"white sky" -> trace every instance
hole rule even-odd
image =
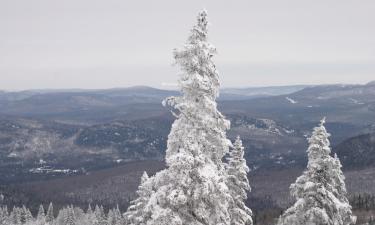
[[[205,7],[208,11],[211,24],[210,31],[210,40],[218,48],[219,54],[215,59],[220,72],[223,86],[260,86],[294,84],[343,83],[364,83],[375,79],[375,0],[265,0],[259,1],[213,0],[209,1],[195,0],[184,1],[172,0],[145,1],[111,0],[0,0],[0,89],[13,90],[43,88],[99,88],[122,87],[136,85],[147,85],[159,87],[166,83],[176,83],[178,69],[172,66],[172,49],[180,46],[184,43],[195,20],[196,12]]]

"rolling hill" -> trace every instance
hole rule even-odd
[[[344,141],[335,147],[334,150],[338,155],[342,162],[346,168],[362,168],[375,167],[375,132],[370,134],[363,134],[358,136],[352,137]]]
[[[138,87],[101,90],[37,90],[18,92],[0,92],[0,143],[1,179],[2,183],[11,181],[43,179],[51,175],[42,173],[44,166],[56,170],[94,170],[111,167],[127,162],[152,159],[162,160],[166,146],[166,140],[173,118],[168,109],[163,107],[160,102],[167,96],[179,94],[175,91],[139,86]],[[327,129],[332,135],[331,140],[333,147],[351,137],[374,132],[375,126],[375,87],[370,83],[366,85],[333,85],[224,89],[219,104],[220,110],[230,119],[232,126],[227,135],[232,139],[239,134],[242,138],[246,148],[246,157],[252,170],[265,170],[285,168],[304,167],[306,160],[305,151],[308,137],[312,129],[323,116],[327,116]]]

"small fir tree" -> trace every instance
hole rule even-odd
[[[329,135],[324,127],[325,119],[322,119],[320,125],[314,129],[312,136],[308,139],[309,143],[308,154],[308,164],[306,169],[302,176],[298,177],[295,183],[291,185],[291,194],[296,200],[295,204],[291,207],[279,218],[278,225],[312,225],[316,224],[323,225],[350,225],[355,224],[356,219],[352,214],[351,207],[346,196],[346,190],[344,180],[344,176],[341,170],[341,164],[337,156],[333,157],[330,156],[331,150],[330,148]]]
[[[40,205],[38,212],[37,217],[38,224],[44,225],[46,221],[45,212],[43,205]]]
[[[49,205],[46,216],[46,222],[50,225],[52,224],[55,218],[54,217],[54,211],[52,201]]]
[[[252,217],[252,211],[246,206],[244,202],[247,198],[247,192],[251,190],[247,176],[249,169],[246,163],[244,156],[244,147],[242,146],[242,142],[239,136],[235,140],[233,147],[230,151],[227,160],[228,162],[226,167],[227,173],[227,184],[231,194],[233,198],[233,202],[229,208],[231,216],[231,224],[235,225],[239,225],[244,224],[249,225],[253,224]]]
[[[137,194],[138,198],[131,202],[131,206],[128,209],[124,216],[126,218],[127,224],[138,225],[143,224],[151,217],[150,212],[144,210],[149,200],[152,193],[152,187],[150,182],[148,182],[149,178],[149,177],[146,172],[144,172],[141,178],[141,182],[138,188]]]
[[[68,206],[66,213],[66,217],[65,224],[68,225],[77,225],[76,222],[76,220],[74,210],[72,206],[70,206],[69,208]]]

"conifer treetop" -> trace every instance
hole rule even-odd
[[[229,153],[228,162],[231,167],[238,167],[244,170],[246,173],[249,172],[249,169],[247,165],[246,166],[246,161],[244,158],[244,148],[240,136],[237,136],[232,148],[233,148]]]
[[[219,82],[218,73],[214,64],[212,58],[216,53],[216,48],[208,42],[208,28],[209,24],[206,10],[202,10],[197,17],[197,22],[191,30],[191,34],[182,49],[175,49],[174,52],[175,63],[181,67],[182,73],[178,82],[184,96],[206,98],[213,100],[218,96],[220,83]]]
[[[171,224],[178,225],[230,225],[231,216],[228,210],[229,205],[234,201],[226,183],[226,174],[223,158],[228,152],[232,142],[226,138],[226,131],[231,123],[218,111],[216,101],[219,91],[219,80],[217,71],[212,58],[217,51],[208,41],[208,25],[207,14],[205,10],[200,12],[187,40],[182,48],[174,51],[175,62],[181,68],[181,74],[178,80],[182,95],[168,98],[162,103],[171,106],[176,117],[168,137],[166,153],[166,169],[157,173],[139,186],[139,196],[129,208],[128,212],[134,211],[142,217],[142,221],[148,224],[159,225]]]
[[[246,206],[243,201],[247,199],[247,191],[251,191],[247,174],[249,170],[244,157],[244,148],[242,145],[242,141],[238,135],[229,153],[229,157],[227,159],[226,170],[227,174],[226,181],[228,187],[231,195],[234,201],[230,203],[229,209],[231,217],[231,224],[242,225],[242,224],[251,225],[253,224],[252,217],[251,219],[252,213],[251,209]]]
[[[144,171],[141,178],[141,183],[145,183],[149,178],[149,177],[146,171]]]
[[[312,135],[309,139],[308,158],[308,163],[307,168],[301,176],[297,178],[296,182],[292,184],[290,188],[291,194],[296,200],[295,204],[291,207],[279,218],[278,225],[308,225],[313,224],[336,225],[350,225],[355,224],[356,217],[352,215],[351,207],[347,198],[345,184],[344,180],[345,178],[341,170],[341,164],[337,156],[333,157],[331,155],[330,143],[328,139],[330,135],[324,127],[325,119],[323,118],[318,126],[314,128]]]
[[[191,43],[195,43],[198,40],[202,41],[206,41],[207,40],[208,28],[209,23],[208,22],[207,14],[207,10],[204,9],[198,14],[197,19],[197,24],[193,27],[191,37],[190,35],[189,40]]]
[[[176,64],[181,68],[181,72],[178,82],[183,96],[176,96],[170,97],[163,101],[163,105],[170,105],[173,109],[173,114],[178,118],[173,125],[168,140],[168,147],[166,157],[167,166],[176,163],[180,166],[181,163],[188,164],[192,161],[204,161],[205,159],[198,159],[197,155],[207,154],[215,163],[219,164],[223,157],[228,152],[228,148],[231,143],[226,137],[225,132],[230,127],[230,123],[217,109],[216,99],[219,93],[220,86],[218,73],[212,58],[216,51],[215,47],[210,44],[207,39],[208,24],[207,13],[204,9],[198,14],[196,23],[191,30],[191,34],[182,49],[174,50],[174,56]],[[191,156],[195,158],[187,158],[185,156]],[[204,146],[205,151],[202,152]],[[183,155],[184,158],[179,157]]]
[[[324,125],[326,120],[325,117],[320,121],[319,126],[315,127],[311,136],[308,140],[309,144],[309,147],[307,151],[308,153],[309,163],[308,167],[313,166],[313,164],[317,161],[315,160],[320,160],[329,156],[331,152],[329,139],[330,135],[327,131]]]

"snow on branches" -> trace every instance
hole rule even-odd
[[[296,200],[295,204],[284,212],[284,214],[279,218],[278,225],[347,225],[355,224],[356,219],[352,214],[351,207],[346,196],[346,190],[344,180],[344,176],[341,170],[341,164],[336,155],[334,157],[330,156],[331,152],[329,138],[330,134],[326,130],[324,126],[325,119],[322,119],[320,125],[314,128],[312,135],[308,140],[309,146],[307,151],[308,155],[308,163],[307,168],[301,176],[297,178],[296,182],[290,186],[290,190],[291,194]]]
[[[174,107],[176,119],[172,126],[168,139],[166,154],[167,169],[158,173],[140,186],[140,190],[145,185],[152,185],[152,192],[142,211],[144,224],[155,225],[173,224],[178,225],[207,225],[252,224],[250,211],[243,202],[247,195],[243,193],[249,190],[248,181],[243,179],[248,170],[241,159],[244,153],[231,153],[233,159],[227,169],[222,159],[229,151],[231,143],[226,137],[226,131],[231,125],[217,109],[216,99],[219,93],[219,76],[212,58],[217,51],[208,41],[208,23],[206,11],[201,11],[197,18],[197,24],[191,29],[191,34],[182,49],[173,51],[176,64],[180,66],[182,73],[179,79],[179,85],[183,96],[167,98],[162,104]],[[227,170],[231,165],[242,169],[239,173],[242,183],[233,180],[234,170],[230,176]],[[132,205],[130,211],[137,206]],[[242,148],[235,151],[243,151]],[[232,191],[228,185],[234,188]]]

